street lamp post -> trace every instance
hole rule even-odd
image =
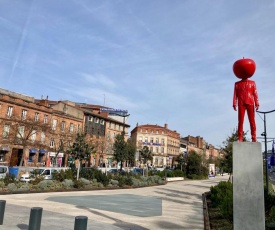
[[[266,163],[265,161],[266,173],[266,182],[267,194],[269,191],[269,187],[268,183],[269,179],[268,172],[268,166],[267,151],[267,138],[266,123],[266,114],[269,113],[275,112],[275,110],[270,110],[272,111],[265,111],[267,112],[260,111],[256,111],[259,113],[264,114],[264,132],[260,135],[264,136],[265,146],[265,159]]]

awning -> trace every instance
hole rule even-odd
[[[32,153],[34,154],[38,151],[35,149],[29,149],[29,153]]]
[[[2,146],[0,149],[2,151],[10,151],[10,148],[7,146]]]
[[[48,152],[46,150],[42,149],[40,149],[39,152],[39,154],[46,154]]]

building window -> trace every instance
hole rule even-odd
[[[102,118],[100,121],[101,126],[102,125],[104,125],[104,120]]]
[[[35,142],[36,138],[36,130],[32,130],[31,135],[31,142]]]
[[[17,137],[18,139],[22,139],[24,136],[24,131],[25,127],[23,126],[19,126],[18,129]]]
[[[154,140],[152,136],[150,139],[150,143],[152,143],[152,145]]]
[[[52,124],[52,130],[56,130],[57,122],[57,120],[55,119],[53,119]]]
[[[3,139],[4,138],[8,138],[9,135],[10,125],[4,125]]]
[[[142,132],[142,129],[140,129],[140,132]]]
[[[142,142],[142,138],[143,139],[141,135],[139,138],[139,142]]]
[[[148,140],[148,137],[145,137],[145,141],[147,144]]]
[[[150,147],[150,151],[153,152],[153,147]]]
[[[154,133],[154,130],[151,130],[151,133]]]
[[[73,123],[70,123],[69,132],[72,133],[73,131]]]
[[[159,151],[159,148],[157,146],[156,148],[156,153],[160,152]]]
[[[160,132],[157,130],[156,133],[157,134]]]
[[[99,118],[95,118],[95,123],[99,123]]]
[[[48,115],[44,115],[44,118],[43,121],[45,125],[48,121]]]
[[[45,133],[43,131],[41,134],[41,143],[44,144],[45,142]]]
[[[159,144],[159,138],[156,138],[156,144]]]
[[[164,147],[161,148],[161,153],[164,153]]]
[[[81,125],[79,123],[77,126],[77,132],[81,132]]]
[[[22,117],[21,115],[22,120],[25,120],[27,115],[27,110],[23,109],[22,112]]]
[[[164,145],[165,145],[165,143],[164,139],[161,139],[161,144]]]
[[[89,122],[93,122],[93,117],[91,116],[89,116],[88,120]]]
[[[34,119],[35,123],[36,122],[39,120],[39,113],[37,112],[35,112]]]
[[[65,121],[62,121],[61,126],[61,131],[63,131],[64,133],[65,129]]]
[[[148,133],[148,130],[146,129],[145,133]]]
[[[12,116],[13,108],[12,106],[8,106],[7,115],[9,117],[11,117]]]
[[[53,148],[55,143],[54,140],[54,138],[51,138],[50,143],[50,148]]]

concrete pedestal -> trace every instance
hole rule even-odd
[[[233,206],[234,230],[265,230],[264,199],[263,169],[263,161],[261,149],[261,144],[257,142],[234,142],[233,145]]]

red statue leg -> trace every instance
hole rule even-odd
[[[243,126],[244,120],[245,110],[246,110],[245,106],[239,106],[238,109],[238,141],[242,142],[243,140]]]
[[[256,130],[255,115],[255,110],[254,105],[247,105],[247,111],[248,117],[250,124],[250,128],[251,132],[252,142],[256,142],[257,141],[256,138]]]

